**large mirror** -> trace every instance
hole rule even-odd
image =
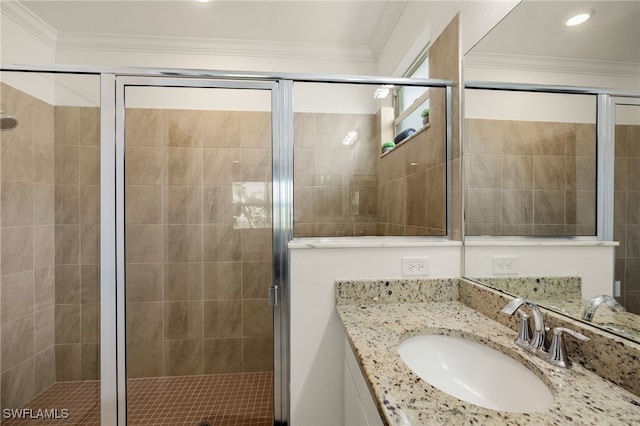
[[[510,92],[473,89],[465,89],[464,153],[465,235],[465,275],[507,293],[532,298],[541,305],[640,342],[640,153],[640,97],[629,96],[640,94],[640,1],[598,1],[592,2],[523,0],[491,31],[464,56],[464,80],[488,82],[602,88],[628,96],[612,99],[614,112],[609,122],[597,122],[596,95],[558,93],[534,93],[525,89]],[[598,158],[597,146],[605,142],[596,138],[597,125],[615,126],[615,164],[607,179],[614,179],[614,238],[620,244],[601,243],[601,252],[610,254],[594,261],[589,273],[577,266],[573,274],[559,273],[554,275],[574,275],[583,279],[544,279],[531,260],[520,258],[520,269],[514,246],[535,242],[536,250],[553,254],[559,262],[571,262],[582,255],[580,244],[596,246],[598,208],[596,195]],[[480,258],[477,240],[500,237],[500,255]],[[567,25],[568,19],[580,13],[588,14],[590,19],[576,27]],[[486,269],[469,267],[481,263],[490,263]],[[538,262],[546,256],[537,253]]]

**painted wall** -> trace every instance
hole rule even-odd
[[[401,278],[401,258],[409,256],[430,256],[430,278],[461,276],[461,243],[420,244],[413,241],[390,238],[375,238],[362,240],[346,239],[334,240],[334,243],[318,242],[312,239],[297,240],[291,243],[291,379],[291,423],[295,425],[342,425],[344,406],[343,380],[344,374],[344,330],[335,309],[335,295],[334,286],[336,280]]]

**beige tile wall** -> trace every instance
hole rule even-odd
[[[621,243],[616,249],[615,279],[620,280],[622,284],[621,302],[629,312],[640,314],[640,126],[634,125],[617,125],[615,129],[615,154],[614,201],[615,205],[614,226],[614,239]]]
[[[595,124],[466,119],[465,124],[465,213],[466,235],[595,235],[596,187],[596,149]]]
[[[296,113],[294,117],[294,235],[298,237],[321,236],[371,236],[376,234],[377,183],[376,166],[380,143],[377,136],[375,115],[361,114],[330,114]],[[357,131],[359,135],[358,140],[351,146],[344,146],[342,142],[348,131]]]
[[[13,130],[0,132],[0,230],[1,234],[0,261],[0,371],[0,408],[18,408],[55,381],[54,283],[55,260],[54,219],[54,107],[5,84],[0,83],[0,108],[18,119],[20,124]]]
[[[134,109],[128,109],[127,115],[126,188],[128,377],[219,373],[272,370],[273,366],[272,311],[268,304],[267,292],[271,282],[271,238],[270,217],[266,218],[269,228],[238,229],[234,224],[239,207],[233,204],[233,182],[267,182],[269,192],[271,179],[271,130],[269,113]]]
[[[445,102],[441,96],[435,96],[430,107],[430,124],[428,128],[418,129],[418,133],[409,140],[378,160],[378,176],[377,235],[382,236],[415,235],[446,235],[446,177],[445,146]],[[439,94],[437,90],[431,89],[431,93]]]
[[[451,165],[452,177],[452,222],[451,227],[453,240],[462,240],[462,192],[461,171],[461,130],[460,115],[461,93],[460,89],[461,75],[461,60],[462,56],[460,38],[460,17],[457,13],[451,21],[429,48],[429,70],[430,78],[449,80],[453,82],[451,97],[452,107],[452,161]],[[435,104],[444,95],[443,91],[433,91],[430,101]]]
[[[55,179],[54,206],[55,230],[55,322],[56,360],[55,369],[56,381],[94,380],[99,378],[99,326],[100,322],[99,303],[99,249],[100,147],[100,117],[98,108],[56,106],[55,111]]]

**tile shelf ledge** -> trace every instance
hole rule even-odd
[[[410,247],[449,246],[462,246],[462,242],[448,240],[443,237],[414,237],[339,237],[313,238],[296,238],[288,243],[289,248],[296,249],[329,248],[370,248],[393,247]]]
[[[418,135],[427,129],[430,128],[430,124],[425,124],[427,125],[424,125],[418,129],[412,134],[393,147],[392,149],[380,155],[380,158],[386,157],[388,155],[392,152],[397,148],[409,142],[414,139]]]

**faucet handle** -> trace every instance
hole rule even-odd
[[[525,313],[521,311],[517,311],[520,315],[521,319],[520,327],[518,335],[514,341],[517,345],[525,348],[529,346],[532,338],[530,324],[530,316]]]
[[[553,365],[565,368],[569,367],[571,363],[567,356],[567,353],[563,337],[563,333],[566,333],[580,340],[585,341],[591,340],[588,337],[576,331],[562,327],[555,327],[553,330],[553,336],[550,348],[548,354],[549,358],[548,361]]]
[[[566,333],[580,340],[584,341],[588,341],[591,339],[590,338],[579,332],[563,327],[554,327],[553,332],[554,336],[558,335],[562,336],[562,333]]]

